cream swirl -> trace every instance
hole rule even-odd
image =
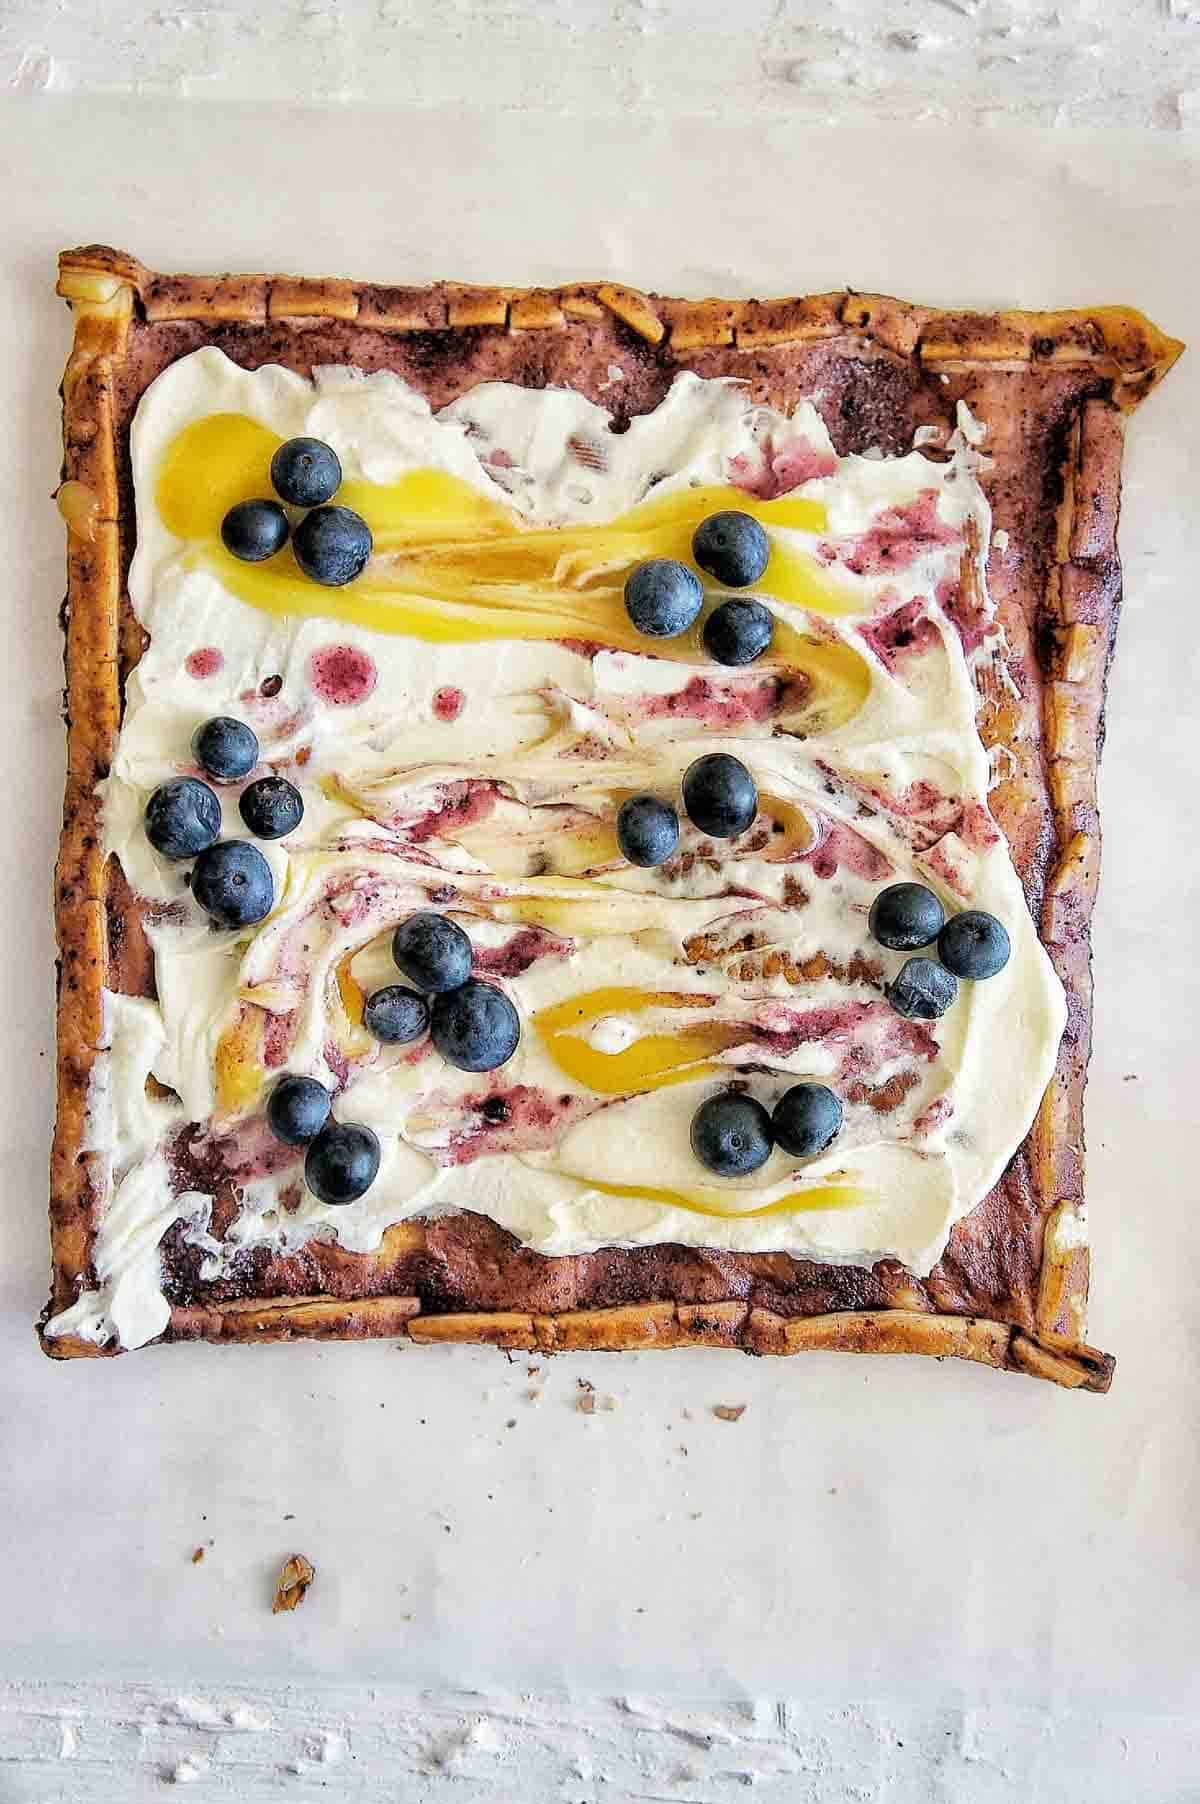
[[[114,1049],[99,1064],[106,1096],[154,1076],[180,1103],[108,1109],[116,1169],[128,1175],[98,1232],[101,1287],[49,1326],[135,1346],[163,1329],[165,1303],[147,1274],[168,1223],[204,1212],[194,1187],[172,1199],[165,1147],[184,1119],[232,1154],[242,1208],[220,1242],[204,1234],[209,1277],[239,1248],[326,1236],[366,1253],[397,1220],[458,1209],[478,1210],[547,1255],[668,1242],[865,1263],[886,1255],[928,1272],[954,1223],[984,1196],[1025,1134],[1051,1072],[1065,1017],[1063,993],[1033,928],[1007,849],[986,808],[989,776],[965,649],[989,628],[981,557],[990,521],[965,437],[953,459],[836,457],[816,410],[806,402],[790,417],[750,404],[739,385],[680,375],[659,408],[615,434],[604,411],[573,392],[485,384],[437,414],[395,377],[325,369],[310,383],[275,367],[247,373],[210,348],[171,366],[144,395],[132,432],[139,533],[130,596],[151,641],[129,683],[118,753],[103,792],[106,842],[151,910],[158,1002],[117,1005]],[[774,535],[836,586],[837,611],[818,616],[766,596],[779,621],[803,637],[828,685],[769,661],[740,672],[637,650],[537,639],[442,643],[336,617],[270,613],[247,603],[169,531],[155,498],[165,454],[183,427],[222,412],[247,416],[281,437],[305,431],[335,446],[348,480],[388,484],[413,471],[441,472],[535,528],[602,524],[643,501],[734,482],[758,497],[795,491],[820,503],[825,523]],[[140,826],[148,792],[188,765],[193,727],[218,712],[249,719],[268,763],[303,788],[306,820],[290,839],[265,847],[276,881],[276,911],[249,937],[210,932],[176,868],[155,858]],[[503,1071],[479,1078],[446,1067],[430,1050],[381,1047],[356,1022],[356,997],[395,977],[387,946],[397,920],[430,904],[447,908],[472,936],[478,965],[509,991],[524,1024],[519,1050]],[[872,944],[865,916],[880,886],[903,877],[928,882],[951,907],[983,907],[1004,920],[1014,947],[1009,965],[932,1025],[901,1021],[882,994],[903,958]],[[752,1179],[718,1186],[695,1164],[687,1132],[698,1101],[737,1073],[768,1105],[799,1076],[831,1082],[845,1102],[845,1130],[824,1156],[801,1164],[778,1151]],[[384,1144],[380,1176],[359,1203],[335,1210],[301,1189],[296,1162],[256,1156],[264,1092],[282,1070],[312,1073],[339,1091],[338,1114],[373,1126]],[[645,787],[669,796],[694,756],[728,750],[752,768],[764,803],[758,823],[737,842],[714,845],[685,824],[678,857],[657,872],[628,867],[610,842],[620,796]],[[965,620],[959,578],[965,567],[980,602]],[[226,791],[227,832],[246,833]],[[691,1051],[660,1083],[674,1045]]]

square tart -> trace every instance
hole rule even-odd
[[[1091,1040],[1090,920],[1100,868],[1095,787],[1121,584],[1116,536],[1125,420],[1183,349],[1133,310],[953,313],[853,291],[771,301],[693,301],[640,293],[611,283],[550,289],[418,287],[267,276],[163,276],[102,245],[63,254],[57,291],[72,305],[76,336],[64,379],[64,481],[58,498],[68,528],[68,593],[63,612],[70,739],[63,833],[55,883],[59,951],[57,1115],[51,1174],[52,1295],[43,1321],[43,1346],[55,1358],[112,1350],[74,1334],[44,1334],[45,1322],[93,1284],[95,1236],[111,1192],[111,1166],[88,1136],[87,1100],[98,1062],[104,1059],[103,991],[154,995],[153,963],[137,904],[115,858],[105,858],[96,783],[108,773],[121,723],[125,683],[146,643],[126,591],[136,532],[129,423],[147,386],[171,363],[205,345],[249,369],[276,363],[306,378],[316,365],[395,372],[439,409],[483,381],[568,387],[628,418],[655,408],[680,370],[739,380],[752,401],[788,411],[814,398],[838,453],[906,454],[921,427],[929,440],[952,431],[959,401],[989,427],[988,461],[980,475],[996,531],[987,565],[991,595],[1008,643],[1007,679],[981,685],[979,735],[988,751],[1003,747],[1003,778],[989,794],[1043,945],[1066,990],[1067,1024],[1049,1088],[1031,1129],[987,1197],[952,1229],[944,1255],[926,1278],[878,1260],[870,1270],[765,1253],[716,1255],[675,1245],[542,1257],[483,1216],[465,1212],[396,1224],[373,1254],[313,1241],[296,1252],[251,1258],[241,1282],[203,1283],[197,1256],[170,1232],[163,1238],[168,1341],[403,1336],[539,1351],[716,1346],[777,1355],[817,1349],[957,1357],[1104,1392],[1114,1361],[1086,1343],[1083,1094]],[[626,378],[615,392],[608,372],[615,361]]]

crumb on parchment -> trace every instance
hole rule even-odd
[[[304,1599],[315,1577],[315,1568],[307,1558],[300,1554],[294,1554],[284,1563],[278,1580],[272,1605],[272,1613],[294,1611]]]
[[[712,1414],[723,1421],[737,1422],[744,1413],[747,1407],[745,1403],[735,1405],[721,1404],[713,1406]]]
[[[599,1411],[611,1411],[617,1409],[616,1399],[610,1395],[597,1393],[595,1386],[590,1380],[581,1377],[577,1379],[579,1391],[576,1401],[576,1407],[582,1413],[591,1415]]]

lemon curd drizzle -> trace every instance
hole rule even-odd
[[[694,568],[690,539],[703,517],[727,507],[749,513],[771,531],[814,534],[825,529],[825,509],[818,500],[792,497],[763,502],[727,486],[684,489],[645,501],[615,521],[592,525],[532,529],[508,506],[482,495],[460,478],[432,469],[411,471],[390,484],[345,481],[336,501],[361,514],[373,532],[374,556],[361,578],[335,591],[306,580],[289,547],[260,565],[231,557],[220,541],[220,523],[236,502],[271,495],[270,461],[282,440],[245,414],[211,414],[183,429],[168,446],[158,478],[157,503],[164,525],[187,545],[186,558],[212,570],[228,593],[271,615],[323,616],[376,631],[449,644],[487,639],[580,640],[630,652],[647,650],[622,605],[624,578],[634,563],[651,556],[675,557]],[[777,615],[772,647],[757,669],[785,668],[806,678],[826,729],[842,724],[861,708],[871,683],[866,662],[848,645],[816,638]],[[816,559],[774,533],[768,568],[755,594],[818,615],[841,615],[861,604]],[[669,645],[673,661],[706,664],[701,634],[713,597],[691,631]]]
[[[655,1030],[637,1037],[627,1048],[610,1054],[596,1049],[585,1035],[588,1026],[608,1016],[627,1017],[649,1011],[689,1010],[701,1013],[718,999],[709,994],[646,990],[625,986],[608,986],[570,998],[536,1012],[532,1021],[554,1063],[566,1076],[601,1095],[630,1095],[692,1080],[716,1069],[710,1062],[714,1055],[747,1040],[746,1026],[726,1021],[691,1021],[671,1033]]]
[[[713,1061],[714,1055],[746,1041],[746,1025],[724,1021],[690,1020],[674,1032],[650,1031],[617,1052],[602,1052],[585,1035],[588,1026],[609,1016],[626,1018],[647,1012],[686,1011],[701,1015],[719,999],[704,992],[647,991],[628,986],[605,986],[540,1010],[532,1021],[552,1060],[567,1077],[602,1095],[639,1094],[715,1074],[722,1068]],[[737,1194],[731,1187],[693,1186],[686,1191],[589,1179],[586,1188],[617,1198],[645,1200],[717,1219],[760,1219],[769,1216],[859,1207],[868,1199],[864,1190],[852,1184],[825,1183],[794,1191],[767,1204],[743,1211],[729,1206]]]
[[[645,1186],[625,1186],[591,1179],[586,1185],[587,1189],[618,1198],[656,1203],[714,1219],[745,1221],[774,1216],[840,1210],[860,1207],[870,1199],[870,1193],[856,1186],[847,1184],[819,1184],[805,1190],[790,1193],[767,1204],[745,1210],[730,1209],[727,1204],[733,1192],[700,1187],[685,1191]]]

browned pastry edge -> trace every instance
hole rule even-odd
[[[102,1153],[88,1149],[85,1115],[88,1080],[102,1036],[102,990],[107,957],[106,884],[95,786],[109,768],[120,719],[118,482],[113,390],[133,319],[208,323],[337,320],[395,334],[500,327],[512,334],[563,330],[610,315],[648,344],[687,353],[714,347],[755,349],[851,335],[942,374],[963,368],[1083,365],[1105,381],[1108,399],[1084,401],[1073,426],[1045,607],[1054,629],[1042,732],[1060,854],[1046,884],[1040,933],[1076,1004],[1085,1043],[1090,1016],[1086,935],[1099,871],[1095,771],[1115,608],[1102,606],[1115,566],[1121,419],[1163,376],[1184,348],[1132,309],[984,314],[942,311],[850,292],[773,301],[690,301],[651,296],[612,283],[532,290],[440,284],[414,289],[308,278],[160,276],[107,246],[64,252],[57,287],[75,311],[75,340],[63,382],[64,464],[59,500],[69,528],[68,591],[65,606],[68,742],[67,799],[55,888],[60,967],[56,1126],[51,1173],[52,1294],[47,1314],[67,1307],[90,1276],[90,1250],[108,1179]],[[813,1348],[948,1355],[1018,1369],[1076,1388],[1107,1390],[1114,1362],[1083,1344],[1089,1260],[1076,1210],[1081,1206],[1082,1075],[1050,1086],[1030,1139],[1030,1159],[1039,1194],[1060,1199],[1046,1220],[1033,1334],[1014,1323],[910,1309],[848,1310],[792,1319],[742,1300],[707,1304],[659,1301],[549,1314],[498,1311],[424,1315],[417,1297],[288,1297],[174,1307],[168,1337],[237,1340],[407,1334],[414,1340],[477,1340],[549,1351],[702,1344],[781,1353]],[[76,1337],[42,1340],[54,1358],[93,1356],[108,1351]]]
[[[499,1311],[422,1314],[417,1298],[385,1297],[347,1303],[326,1298],[293,1298],[271,1304],[243,1303],[178,1307],[172,1311],[171,1339],[231,1342],[276,1341],[298,1338],[385,1338],[406,1336],[416,1344],[474,1343],[547,1355],[559,1352],[607,1352],[688,1347],[714,1347],[760,1355],[783,1355],[807,1350],[952,1357],[1044,1377],[1070,1388],[1107,1391],[1114,1367],[1113,1357],[1081,1344],[1031,1336],[1013,1325],[969,1316],[940,1315],[896,1309],[838,1312],[792,1319],[741,1301],[683,1304],[661,1301],[551,1314]],[[44,1343],[53,1357],[110,1356],[90,1342],[68,1339]]]
[[[572,322],[611,314],[649,344],[690,351],[733,345],[748,350],[853,332],[879,346],[941,369],[962,363],[1088,364],[1113,381],[1112,398],[1125,408],[1138,404],[1184,349],[1134,309],[1107,306],[1091,310],[974,312],[941,310],[853,291],[763,301],[689,300],[647,294],[610,282],[534,290],[441,283],[416,288],[354,283],[342,279],[252,275],[208,277],[154,274],[128,255],[104,246],[89,246],[62,253],[57,291],[81,312],[128,306],[135,293],[147,320],[196,320],[212,324],[334,318],[397,333],[491,326],[515,331],[566,330]]]

